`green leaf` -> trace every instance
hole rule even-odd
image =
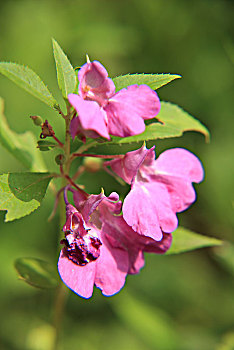
[[[137,142],[141,142],[151,140],[161,139],[173,137],[178,137],[182,136],[184,131],[196,131],[204,134],[207,140],[209,140],[209,132],[207,128],[199,121],[190,115],[186,112],[180,107],[176,105],[169,102],[161,102],[161,109],[159,113],[156,118],[161,122],[154,122],[146,126],[145,131],[141,134],[133,136],[122,138],[116,137],[112,137],[110,143],[115,144],[123,144]]]
[[[151,89],[155,90],[163,86],[176,79],[181,78],[181,76],[180,75],[172,74],[126,74],[128,75],[119,76],[112,79],[114,83],[116,88],[116,92],[131,85],[137,84],[138,85],[144,84],[148,85]]]
[[[0,62],[0,72],[15,83],[20,87],[48,105],[53,108],[58,105],[57,101],[54,98],[46,86],[37,74],[30,69],[26,66],[14,63],[8,62]]]
[[[187,229],[180,227],[178,227],[178,229],[172,233],[173,238],[171,247],[166,253],[166,255],[177,254],[193,250],[200,248],[212,246],[219,246],[223,244],[224,243],[220,240],[212,237],[210,237],[195,233]]]
[[[36,148],[36,140],[33,134],[29,131],[22,134],[18,134],[14,132],[10,129],[6,119],[4,115],[4,102],[2,98],[0,98],[0,144],[5,148],[18,160],[27,168],[32,171],[45,171],[46,169],[45,165],[40,153]]]
[[[59,281],[57,275],[56,271],[51,264],[47,262],[40,259],[32,258],[20,258],[16,260],[14,265],[19,275],[20,279],[21,279],[30,285],[35,287],[44,289],[53,288],[57,287]]]
[[[37,142],[37,149],[38,147],[40,151],[48,151],[52,149],[58,145],[59,144],[57,144],[54,142],[45,140],[41,140]]]
[[[29,214],[35,210],[40,206],[41,202],[45,195],[49,183],[53,177],[53,175],[49,173],[31,173],[28,172],[24,173],[16,173],[0,174],[0,210],[7,210],[7,213],[5,217],[5,222],[14,220],[25,216]]]
[[[76,74],[69,60],[57,42],[53,39],[52,38],[53,46],[53,51],[56,65],[57,75],[58,84],[64,98],[67,98],[68,93],[73,93],[77,85],[77,81]]]

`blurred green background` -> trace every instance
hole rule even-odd
[[[198,202],[186,212],[179,215],[180,223],[197,232],[234,242],[232,231],[234,221],[233,210],[233,95],[234,59],[233,28],[233,1],[221,0],[174,1],[152,0],[91,0],[81,1],[65,0],[17,1],[0,1],[0,60],[16,62],[30,66],[48,85],[55,97],[61,99],[56,83],[56,74],[52,54],[51,37],[55,38],[67,54],[75,67],[85,63],[85,54],[88,53],[91,60],[97,59],[108,69],[110,76],[137,72],[154,73],[159,72],[180,74],[184,77],[158,90],[160,99],[176,103],[202,121],[211,130],[211,144],[206,144],[203,135],[189,132],[179,139],[161,140],[156,143],[157,154],[168,147],[183,146],[198,155],[204,165],[206,176],[205,181],[197,187]],[[112,349],[205,350],[234,350],[234,254],[229,244],[221,248],[201,250],[176,256],[146,255],[146,265],[139,275],[128,277],[125,288],[117,295],[111,298],[104,298],[98,289],[90,300],[85,300],[70,292],[68,298],[61,336],[61,349],[98,350]],[[46,222],[54,202],[48,194],[39,210],[31,215],[15,222],[4,224],[4,212],[0,212],[1,243],[0,248],[0,308],[1,312],[0,331],[0,350],[47,350],[52,336],[51,321],[54,292],[34,289],[18,280],[13,265],[15,259],[26,256],[41,258],[55,263],[58,255],[57,244],[58,221]],[[62,136],[63,121],[54,112],[3,77],[0,77],[0,95],[5,99],[5,113],[12,128],[19,133],[31,129],[38,138],[40,130],[33,126],[29,116],[37,114],[49,119],[57,134]],[[121,190],[120,185],[101,172],[87,189],[98,193],[103,185],[108,194],[111,190]],[[0,172],[24,170],[22,166],[0,146]],[[51,165],[52,156],[45,154],[47,163]],[[91,177],[83,178],[86,183]]]

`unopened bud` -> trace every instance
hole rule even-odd
[[[59,165],[63,165],[65,161],[65,156],[62,154],[58,154],[55,158],[55,162]]]
[[[41,117],[39,116],[30,116],[30,117],[33,121],[35,125],[40,126],[42,125],[43,121]]]
[[[85,168],[88,172],[94,172],[92,173],[99,171],[102,167],[102,163],[103,163],[102,159],[98,158],[86,157],[83,162],[83,164]]]

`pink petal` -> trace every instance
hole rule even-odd
[[[174,176],[157,176],[157,181],[165,184],[166,187],[170,196],[170,197],[172,208],[174,212],[180,212],[186,210],[196,199],[196,194],[191,182],[187,181],[187,179]]]
[[[78,74],[78,79],[80,83],[84,81],[85,81],[87,85],[94,87],[94,88],[100,86],[103,82],[108,76],[108,73],[106,69],[98,61],[95,61],[86,63],[79,69]]]
[[[76,208],[70,204],[67,204],[66,207],[66,222],[64,226],[63,225],[63,230],[64,232],[72,230],[76,230],[79,226],[79,233],[82,235],[86,234],[86,230],[84,227],[84,223],[82,215],[78,212]]]
[[[163,254],[170,248],[172,241],[172,235],[167,233],[163,233],[163,237],[161,241],[156,242],[151,239],[147,239],[149,240],[145,243],[144,251],[146,252],[159,254]]]
[[[108,129],[110,134],[115,136],[124,137],[140,134],[144,132],[145,128],[144,120],[137,115],[129,112],[128,107],[123,105],[119,103],[109,102],[106,107],[104,107],[108,117]]]
[[[82,210],[87,200],[89,195],[84,192],[78,191],[79,190],[72,189],[74,203],[76,208],[78,208],[76,209],[82,213]]]
[[[103,192],[99,193],[101,194],[95,195],[93,194],[85,196],[77,190],[73,190],[73,195],[74,203],[77,209],[81,212],[84,219],[87,223],[89,221],[90,217],[95,210],[100,206],[102,201],[104,200],[105,204],[105,210],[111,210],[111,209],[117,214],[121,211],[121,207],[120,209],[121,203],[117,200],[119,200],[119,196],[116,192],[112,192],[107,198]]]
[[[167,234],[163,233],[163,237],[161,241],[156,241],[148,237],[139,234],[132,230],[132,228],[127,224],[122,215],[118,216],[114,216],[108,211],[102,210],[101,215],[101,219],[103,223],[102,230],[103,233],[107,238],[109,242],[113,248],[122,248],[127,251],[129,260],[129,268],[128,273],[134,274],[139,273],[139,271],[144,265],[144,261],[143,252],[145,251],[158,254],[162,254],[166,252],[170,247],[172,238],[171,234]]]
[[[173,148],[175,149],[170,149],[163,152],[157,159],[154,166],[157,172],[161,172],[166,175],[178,176],[186,178],[189,181],[198,183],[202,181],[204,176],[204,171],[201,163],[199,159],[192,153],[184,149],[180,148]]]
[[[99,134],[101,136],[105,138],[110,139],[106,123],[106,114],[103,110],[96,102],[92,101],[86,101],[84,100],[79,96],[75,94],[69,94],[68,99],[70,103],[76,110],[77,111],[79,120],[81,125],[84,130],[93,130]]]
[[[105,235],[113,248],[121,248],[125,249],[128,253],[129,261],[129,268],[128,273],[134,274],[139,273],[140,269],[144,266],[144,259],[143,252],[147,252],[159,254],[163,254],[170,248],[171,244],[172,238],[171,234],[167,234],[163,233],[163,237],[161,241],[156,241],[151,238],[141,235],[132,230],[130,226],[125,221],[122,216],[113,216],[111,217],[110,213],[103,214],[102,219],[103,223],[102,231]]]
[[[117,93],[110,99],[108,104],[104,108],[107,113],[109,130],[110,134],[121,137],[125,137],[142,133],[145,129],[144,119],[150,119],[154,117],[159,113],[160,107],[160,102],[157,94],[146,85],[132,85],[125,89],[123,89]]]
[[[129,263],[128,274],[137,274],[144,265],[144,261],[143,250],[144,244],[139,244],[139,237],[143,238],[132,230],[125,222],[122,217],[118,217],[117,221],[125,223],[125,229],[127,226],[127,230],[123,231],[117,229],[113,225],[113,223],[107,222],[104,223],[102,232],[104,233],[106,238],[111,245],[112,249],[116,249],[120,248],[127,252],[128,258]],[[128,235],[129,231],[133,231],[129,238]],[[117,219],[113,218],[115,222]]]
[[[80,296],[85,298],[89,298],[92,296],[96,269],[96,262],[91,262],[84,266],[79,266],[73,263],[73,262],[63,255],[62,251],[61,251],[58,263],[58,268],[60,276],[64,283],[73,291]]]
[[[78,134],[80,125],[80,122],[78,117],[74,117],[71,121],[70,126],[70,131],[73,141],[75,137]]]
[[[108,199],[108,200],[116,202],[119,201],[119,196],[117,192],[113,192],[107,197]]]
[[[134,255],[132,254],[130,254],[130,264],[128,272],[130,274],[137,274],[139,273],[141,268],[143,268],[145,263],[144,259],[144,255],[142,250],[137,250]]]
[[[153,159],[155,158],[154,153],[154,146],[150,149],[148,149],[143,145],[140,149],[126,153],[126,155],[122,158],[112,160],[104,163],[106,166],[110,166],[112,170],[126,182],[130,185],[137,172],[142,163],[145,162],[148,157],[151,152],[153,153]]]
[[[97,208],[104,198],[106,198],[102,191],[99,195],[92,195],[94,194],[89,195],[87,199],[84,203],[80,209],[85,220],[86,221],[88,222],[92,214]],[[75,202],[75,197],[74,200]]]
[[[132,228],[127,224],[122,215],[116,216],[110,215],[112,214],[107,212],[102,214],[102,222],[104,223],[102,228],[102,232],[107,236],[109,241],[113,247],[121,247],[127,250],[130,255],[135,253],[135,251],[140,250],[154,253],[158,254],[162,254],[166,252],[170,247],[172,239],[171,234],[163,233],[163,237],[160,241],[156,241],[149,237],[141,235],[132,230]]]
[[[74,117],[71,122],[70,127],[70,132],[73,139],[74,141],[75,136],[81,136],[79,137],[83,140],[82,141],[87,137],[92,138],[97,138],[101,136],[97,133],[97,132],[90,129],[84,129],[81,124],[80,121],[79,117]]]
[[[204,174],[202,166],[200,162],[197,157],[190,152],[184,149],[176,148],[165,151],[161,154],[154,164],[154,170],[156,175],[155,180],[156,181],[164,183],[167,188],[171,198],[172,207],[174,211],[178,212],[182,211],[186,209],[194,202],[196,198],[196,194],[191,182],[198,182],[202,181]]]
[[[131,85],[126,88],[121,90],[112,97],[111,101],[119,102],[129,108],[130,106],[130,111],[145,119],[150,119],[154,117],[159,113],[160,109],[160,101],[156,92],[150,88],[146,85]]]
[[[157,241],[161,240],[163,236],[162,231],[169,233],[173,232],[176,228],[178,224],[176,216],[171,207],[169,194],[164,185],[152,182],[150,183],[138,183],[134,184],[134,185],[124,201],[123,208],[123,216],[125,220],[132,229],[142,235],[153,238]]]
[[[124,285],[129,266],[128,256],[127,252],[122,249],[118,248],[113,248],[103,234],[101,238],[102,240],[101,253],[99,258],[97,260],[97,267],[95,279],[95,285],[102,290],[102,293],[107,296],[110,296],[119,292]]]
[[[92,91],[94,95],[96,95],[103,99],[107,98],[113,95],[115,91],[115,86],[112,80],[108,78],[108,74],[105,68],[101,64],[101,63],[97,61],[92,61],[94,62],[87,63],[82,66],[78,73],[78,78],[80,83],[79,86],[79,93],[81,97],[85,99],[89,95],[89,91]]]

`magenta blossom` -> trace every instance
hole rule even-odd
[[[171,233],[177,228],[178,224],[176,213],[185,210],[195,201],[196,197],[192,182],[198,183],[202,181],[204,174],[202,166],[197,157],[187,150],[180,148],[169,149],[164,152],[155,160],[154,146],[150,150],[144,146],[138,150],[129,152],[121,158],[112,160],[105,163],[111,167],[113,171],[125,181],[131,185],[131,189],[129,193],[126,197],[123,204],[123,217],[127,223],[133,230],[141,235],[153,238],[157,241],[161,240],[164,232]]]
[[[71,122],[70,131],[73,138],[78,134],[94,138],[101,136],[110,140],[110,135],[125,137],[142,133],[145,129],[144,119],[150,119],[154,117],[159,113],[160,107],[160,102],[156,92],[151,89],[146,85],[132,85],[115,93],[115,86],[112,80],[108,76],[106,69],[97,61],[85,63],[78,72],[79,86],[79,94],[69,94],[68,99],[71,105],[75,108],[77,115]]]
[[[72,290],[84,298],[88,298],[92,296],[94,285],[102,290],[103,295],[110,296],[118,292],[124,285],[127,274],[137,274],[144,264],[143,251],[159,254],[165,253],[169,248],[171,244],[171,234],[164,234],[161,242],[156,242],[150,238],[139,235],[132,230],[123,219],[120,214],[121,204],[116,193],[112,193],[109,197],[105,197],[103,193],[99,195],[91,195],[86,197],[78,192],[74,192],[74,201],[77,208],[67,203],[67,209],[66,213],[67,219],[63,229],[66,238],[61,241],[63,245],[59,258],[58,267],[60,275],[64,283]]]

